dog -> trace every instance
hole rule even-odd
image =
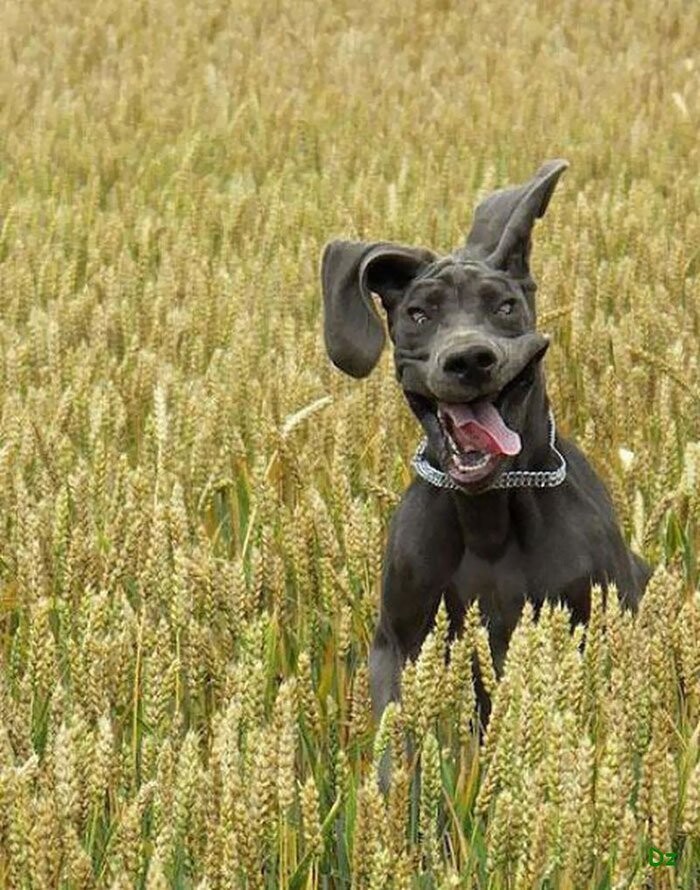
[[[527,598],[538,613],[544,601],[561,601],[570,608],[573,623],[589,620],[591,584],[615,585],[622,605],[636,610],[651,573],[648,564],[625,545],[607,489],[576,444],[558,436],[546,389],[542,362],[550,340],[536,329],[535,283],[530,273],[531,234],[536,220],[542,217],[567,160],[547,160],[527,183],[493,192],[478,205],[465,244],[442,258],[429,249],[388,242],[328,241],[321,258],[325,346],[333,365],[355,378],[366,377],[377,363],[385,342],[384,328],[370,294],[380,297],[393,347],[396,378],[426,436],[413,461],[417,476],[404,493],[390,524],[383,571],[380,613],[370,652],[370,688],[374,718],[378,722],[389,700],[399,700],[401,670],[407,659],[417,657],[444,594],[452,638],[461,628],[466,608],[476,599],[487,628],[496,671],[501,673],[509,640]],[[483,721],[488,719],[489,702],[477,677],[477,693]]]

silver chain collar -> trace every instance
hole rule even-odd
[[[486,490],[528,487],[541,488],[559,486],[564,480],[567,473],[567,466],[565,458],[555,446],[556,430],[553,414],[550,407],[548,416],[549,422],[549,444],[551,449],[560,461],[560,465],[556,470],[548,471],[509,471],[501,474]],[[463,487],[453,481],[448,475],[430,464],[426,457],[427,443],[427,438],[423,438],[417,449],[411,463],[417,474],[425,480],[438,487],[464,491]]]

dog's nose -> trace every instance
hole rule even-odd
[[[447,374],[466,379],[475,377],[482,378],[488,375],[494,368],[497,363],[498,358],[494,350],[486,344],[473,344],[468,347],[450,352],[443,360],[443,371]]]

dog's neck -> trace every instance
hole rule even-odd
[[[507,541],[520,540],[537,532],[533,524],[533,500],[538,499],[535,489],[508,489],[489,489],[477,495],[459,491],[449,492],[454,502],[462,530],[465,547],[478,556],[489,558],[501,552]],[[552,456],[548,435],[548,420],[549,402],[543,381],[537,381],[532,391],[527,413],[526,432],[521,435],[522,449],[514,460],[513,470],[535,470],[552,467]],[[527,522],[523,525],[519,520],[520,515],[527,515]]]

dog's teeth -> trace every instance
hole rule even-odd
[[[459,469],[466,472],[479,470],[485,466],[490,461],[490,455],[485,452],[477,462],[468,462],[457,456],[456,463]]]

